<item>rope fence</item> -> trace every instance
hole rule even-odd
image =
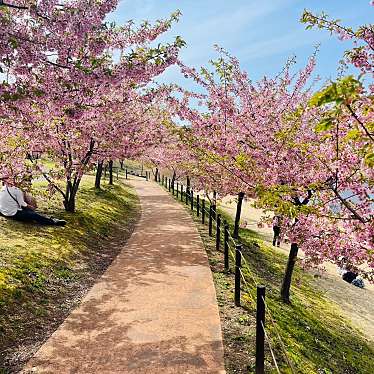
[[[256,374],[264,374],[265,358],[265,340],[269,350],[272,361],[277,372],[280,374],[279,365],[274,350],[274,337],[278,342],[286,363],[292,373],[296,374],[296,370],[289,356],[270,307],[265,300],[265,286],[261,285],[256,276],[251,269],[247,259],[243,253],[242,246],[232,235],[228,224],[224,219],[221,223],[221,216],[217,211],[216,205],[194,193],[193,189],[189,186],[185,186],[181,183],[164,176],[155,179],[178,199],[191,207],[191,211],[195,212],[200,219],[202,224],[208,224],[209,236],[215,236],[216,245],[216,249],[219,250],[222,243],[224,250],[225,271],[230,272],[234,268],[235,280],[234,300],[236,306],[240,307],[241,295],[241,289],[245,292],[256,307]],[[270,322],[276,337],[270,336],[270,330],[266,328],[265,316]],[[253,295],[253,288],[257,288],[257,295]],[[215,235],[213,235],[213,227],[215,230]]]

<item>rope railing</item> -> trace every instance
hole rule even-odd
[[[262,321],[261,320],[261,325],[264,332],[265,338],[268,344],[269,349],[271,354],[274,365],[278,374],[281,374],[274,352],[272,346],[271,339],[269,339],[269,338],[264,325]]]
[[[235,246],[237,243],[237,241],[232,237],[230,233],[229,234],[229,238],[232,242]]]
[[[256,299],[252,294],[251,290],[250,290],[248,282],[247,282],[245,277],[241,269],[239,269],[241,277],[242,277],[244,284],[247,289],[247,292],[250,296],[253,302],[256,303]]]
[[[271,310],[266,302],[264,298],[263,297],[263,301],[266,307],[266,311],[269,317],[273,327],[276,333],[277,337],[282,349],[283,354],[287,362],[287,363],[293,374],[296,374],[296,371],[288,355],[286,348],[275,321],[272,315]]]
[[[283,354],[290,369],[293,374],[297,374],[291,360],[290,359],[287,353],[283,339],[282,339],[275,321],[270,308],[266,302],[264,297],[263,296],[261,297],[263,302],[266,307],[265,309],[268,316],[276,333],[277,338],[281,346]],[[246,278],[241,268],[240,267],[239,271],[248,294],[249,294],[253,302],[256,303],[256,301],[254,297],[250,288],[250,286],[246,279]],[[252,272],[249,273],[252,275],[252,279],[255,285],[258,286],[258,282],[255,279],[252,274]],[[270,348],[270,341],[268,341],[269,346]],[[265,330],[265,334],[267,335],[266,332]],[[246,268],[249,270],[247,266]],[[241,250],[240,253],[242,254]],[[243,258],[245,258],[244,255]],[[275,356],[274,359],[275,361]]]
[[[245,266],[245,268],[247,271],[249,275],[252,279],[253,282],[256,287],[257,287],[259,283],[256,279],[254,274],[250,268],[248,263],[246,259],[245,260],[245,256],[243,256],[243,262]]]
[[[228,260],[231,256],[232,261],[235,265],[235,304],[240,307],[240,289],[242,284],[244,290],[256,307],[257,311],[256,356],[256,373],[264,373],[264,349],[263,345],[266,340],[277,374],[281,373],[279,367],[274,351],[271,337],[265,327],[265,315],[268,316],[285,359],[292,373],[296,374],[295,369],[290,359],[271,310],[265,300],[265,287],[260,285],[257,277],[251,269],[247,259],[242,250],[242,245],[231,234],[226,221],[224,225],[224,230],[221,230],[221,225],[217,218],[219,215],[216,206],[210,202],[206,204],[205,199],[199,200],[199,195],[194,196],[192,188],[189,193],[188,189],[180,183],[177,183],[177,198],[180,193],[182,202],[184,196],[186,205],[190,204],[192,212],[196,206],[198,215],[201,211],[202,219],[202,223],[210,223],[209,224],[209,235],[213,236],[212,227],[215,226],[216,234],[216,248],[219,248],[219,243],[223,241],[228,264],[227,269],[225,259],[225,266],[226,270],[230,271],[230,264]],[[175,191],[174,185],[169,178],[162,176],[158,181],[170,192],[174,195]],[[259,307],[263,313],[263,317],[259,319],[258,315]],[[257,298],[253,294],[253,287],[257,287]],[[251,279],[252,286],[248,281],[247,277]],[[262,332],[262,341],[258,334]],[[209,217],[207,222],[205,222],[205,216]],[[180,192],[178,189],[180,185]]]
[[[267,341],[268,345],[272,358],[274,364],[278,373],[280,374],[279,367],[273,350],[271,340],[268,335],[264,325],[263,321],[261,321],[261,325],[264,333],[265,339]],[[247,281],[243,273],[240,268],[240,273],[243,280],[245,286],[247,290],[247,294],[249,294],[251,298],[252,302],[256,304],[256,300],[251,291],[250,286]],[[262,299],[265,305],[266,305],[264,296]]]
[[[275,321],[270,308],[266,302],[264,297],[262,295],[262,301],[266,307],[265,309],[268,316],[276,333],[277,338],[281,346],[283,354],[290,369],[293,374],[297,374],[296,373],[295,369],[287,353],[283,339],[282,339]],[[248,294],[249,294],[253,302],[256,303],[256,301],[253,295],[249,285],[243,272],[240,267],[239,271]],[[256,286],[258,286],[258,283],[253,276],[251,271],[250,273],[253,281]],[[279,370],[275,361],[275,357],[273,357],[277,370]],[[268,340],[269,347],[270,349],[270,340]],[[243,253],[239,250],[238,250],[241,254]],[[267,336],[266,330],[265,335]],[[248,267],[245,268],[249,270]],[[263,325],[264,331],[265,329]]]

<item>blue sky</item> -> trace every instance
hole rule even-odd
[[[315,30],[305,30],[305,26],[299,20],[304,8],[317,12],[324,11],[332,17],[341,19],[345,25],[353,26],[373,22],[374,8],[369,5],[369,0],[332,0],[328,1],[316,0],[234,0],[230,1],[218,0],[122,0],[117,10],[110,18],[121,24],[130,19],[139,22],[146,19],[151,21],[165,17],[178,8],[182,11],[181,21],[159,41],[169,41],[179,34],[187,43],[181,54],[182,60],[188,65],[196,67],[207,65],[208,60],[217,57],[213,49],[213,44],[218,44],[240,60],[242,66],[253,80],[259,79],[264,75],[274,75],[279,72],[289,56],[296,55],[299,67],[306,63],[308,56],[313,53],[315,45],[321,44],[316,72],[322,79],[335,78],[337,71],[337,65],[349,43],[340,41],[325,31]],[[172,67],[162,76],[161,81],[175,82],[185,85],[184,78]]]

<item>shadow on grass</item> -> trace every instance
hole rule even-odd
[[[22,358],[14,357],[16,347],[32,346],[55,328],[89,286],[106,269],[118,252],[120,246],[115,250],[109,243],[115,240],[124,242],[130,234],[138,217],[138,199],[132,188],[123,185],[105,186],[102,191],[93,189],[93,177],[85,177],[77,196],[77,212],[72,214],[61,210],[61,202],[55,198],[50,202],[42,202],[40,209],[44,213],[66,219],[68,224],[64,227],[49,227],[22,223],[0,218],[0,368],[16,367]]]

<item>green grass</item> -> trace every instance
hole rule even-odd
[[[295,266],[291,290],[291,305],[284,304],[280,299],[280,287],[287,261],[287,256],[274,250],[263,242],[259,233],[248,229],[239,229],[240,241],[244,246],[244,251],[249,267],[243,267],[243,272],[249,284],[249,292],[242,292],[242,304],[254,317],[255,313],[255,300],[256,290],[253,279],[266,286],[266,300],[276,327],[271,322],[269,315],[267,317],[267,327],[280,368],[281,373],[292,373],[286,361],[281,345],[277,336],[278,332],[284,344],[287,354],[297,373],[314,374],[374,374],[374,346],[347,320],[342,316],[338,306],[325,297],[323,292],[318,286],[318,281],[310,274],[301,269],[299,265]],[[270,354],[267,352],[267,367],[272,367],[269,372],[276,373]],[[233,227],[233,220],[230,216],[219,210],[222,217]],[[204,241],[213,241],[214,239],[201,235]],[[248,289],[243,286],[243,290]]]
[[[365,374],[374,373],[374,347],[341,314],[339,307],[327,299],[313,276],[296,265],[291,290],[291,305],[284,304],[280,299],[279,292],[287,260],[287,256],[274,250],[259,239],[258,233],[247,229],[239,229],[240,242],[245,246],[245,256],[249,265],[249,269],[243,269],[251,285],[249,271],[253,274],[258,283],[266,285],[266,300],[290,359],[299,373],[324,373]],[[282,373],[290,373],[282,352],[281,346],[276,336],[276,332],[268,318],[268,325],[278,357],[282,366]],[[220,212],[228,222],[233,223],[231,217]],[[254,312],[254,302],[248,304]],[[255,287],[252,287],[252,295],[255,295]]]
[[[87,277],[93,277],[104,270],[113,256],[110,240],[115,240],[116,236],[121,235],[124,241],[126,235],[125,231],[131,229],[136,221],[139,209],[137,196],[131,187],[124,185],[104,186],[102,190],[93,189],[94,178],[88,176],[83,179],[77,199],[77,210],[74,214],[63,212],[60,197],[56,196],[48,202],[42,203],[39,210],[67,220],[67,227],[48,227],[21,223],[1,218],[0,233],[0,369],[1,367],[1,349],[11,347],[30,335],[30,329],[35,328],[39,320],[42,325],[46,316],[50,315],[58,306],[64,295],[70,297],[70,291],[79,283],[85,283]],[[35,189],[42,191],[46,184],[38,182]]]

